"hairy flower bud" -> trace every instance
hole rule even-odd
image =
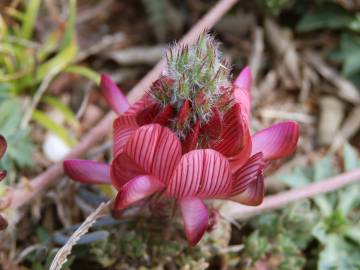
[[[219,50],[219,43],[215,41],[213,37],[204,33],[192,47],[175,45],[169,49],[166,55],[167,62],[167,66],[163,74],[153,85],[151,89],[151,95],[156,102],[162,106],[166,106],[170,104],[174,110],[174,118],[173,125],[169,127],[173,129],[179,138],[184,139],[188,134],[193,132],[194,126],[197,122],[200,127],[206,126],[208,122],[212,119],[213,113],[220,103],[219,102],[224,95],[228,98],[227,103],[231,102],[229,93],[233,90],[230,81],[230,67],[223,58]],[[217,109],[223,113],[229,108],[222,106]],[[207,134],[199,134],[202,136]]]

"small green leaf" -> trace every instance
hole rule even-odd
[[[332,5],[330,6],[325,6],[309,12],[305,12],[303,16],[297,26],[297,30],[301,32],[313,31],[325,28],[335,29],[348,28],[353,20],[353,18],[346,11],[337,6]]]
[[[347,226],[345,230],[344,231],[345,236],[349,238],[353,241],[357,243],[360,247],[360,224],[356,225],[351,225]]]
[[[56,123],[47,115],[43,112],[38,110],[34,110],[32,117],[33,120],[48,130],[52,132],[62,139],[62,140],[70,146],[75,146],[76,142],[73,138],[72,139],[68,133],[67,129],[60,125]]]
[[[57,98],[49,96],[44,96],[42,99],[42,101],[48,104],[59,111],[60,112],[61,112],[67,122],[74,127],[78,127],[79,125],[79,123],[74,113],[68,106],[63,103]]]
[[[339,270],[354,270],[358,269],[351,259],[348,253],[349,247],[344,239],[334,234],[330,234],[332,235],[327,236],[324,250],[320,254],[318,264],[318,270],[332,270],[334,269]]]
[[[22,26],[21,37],[25,39],[30,39],[33,33],[34,28],[35,24],[38,14],[41,2],[41,0],[29,0],[27,5],[27,9],[25,15]]]
[[[100,82],[100,76],[97,72],[92,70],[92,69],[82,66],[76,65],[70,65],[64,69],[64,72],[75,73],[73,74],[78,74],[87,78],[93,81],[97,84],[101,83]]]
[[[312,172],[311,168],[303,167],[295,167],[289,174],[281,175],[279,177],[280,181],[286,184],[290,187],[301,187],[306,185],[312,182],[312,176],[313,172]]]

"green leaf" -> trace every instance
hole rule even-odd
[[[350,15],[344,10],[337,6],[332,5],[330,6],[325,6],[313,11],[307,12],[303,16],[297,26],[297,30],[301,32],[313,31],[325,28],[336,29],[346,28],[350,26],[350,25],[353,20],[352,16]]]
[[[359,193],[360,193],[360,184],[355,184],[348,187],[341,189],[338,193],[338,202],[337,209],[346,217],[351,211],[360,201]],[[355,169],[359,167],[359,161],[357,152],[350,144],[346,143],[343,150],[344,163],[344,167],[345,171],[350,171]]]
[[[360,224],[356,225],[351,225],[347,226],[345,230],[344,231],[345,236],[349,238],[353,241],[357,243],[360,247]]]
[[[48,104],[59,111],[60,112],[61,112],[67,122],[71,125],[75,127],[79,127],[79,123],[74,113],[68,106],[63,103],[57,98],[49,96],[44,96],[42,99],[42,101]]]
[[[360,71],[360,36],[348,33],[343,33],[341,36],[340,44],[338,48],[330,52],[329,57],[331,59],[339,62],[343,64],[342,71],[345,76],[349,77],[355,74]]]
[[[42,126],[46,129],[52,132],[62,139],[62,140],[70,146],[75,146],[76,142],[68,133],[67,129],[60,125],[56,123],[47,115],[43,112],[38,110],[34,110],[32,117],[33,120]]]
[[[69,0],[69,4],[68,9],[69,13],[66,24],[65,29],[63,40],[61,46],[60,45],[60,50],[64,49],[70,46],[71,44],[74,40],[75,36],[74,35],[75,31],[75,27],[76,7],[76,0]]]
[[[44,78],[47,74],[52,73],[56,74],[63,70],[64,68],[72,62],[76,55],[77,50],[77,46],[75,41],[73,41],[69,46],[63,49],[54,57],[41,65],[40,66],[37,72],[36,81],[39,82]]]
[[[311,232],[314,237],[320,242],[323,244],[325,244],[327,239],[327,228],[326,224],[322,221],[321,221],[313,228]]]
[[[357,152],[350,144],[346,143],[344,145],[343,155],[344,157],[344,167],[346,172],[352,171],[360,166],[359,161],[358,153]]]
[[[279,177],[280,181],[286,184],[290,187],[301,187],[306,185],[312,182],[312,176],[313,172],[311,168],[303,167],[295,167],[289,174],[281,175]]]
[[[325,156],[325,157],[316,162],[316,163],[314,167],[314,181],[316,182],[321,181],[327,178],[335,175],[338,173],[334,165],[334,160],[332,156]],[[333,210],[333,204],[330,199],[329,195],[319,195],[314,198],[314,201],[317,205],[324,216],[330,216]]]
[[[22,119],[23,112],[22,110],[23,106],[18,100],[7,95],[2,101],[0,98],[0,132],[7,140],[8,147],[5,155],[0,161],[0,167],[7,169],[9,175],[5,178],[6,183],[12,184],[15,183],[18,170],[17,167],[32,166],[32,155],[34,148],[34,146],[29,135],[28,130],[20,128],[20,123]]]
[[[349,253],[351,248],[344,240],[344,239],[334,234],[330,234],[332,235],[327,236],[324,250],[320,254],[318,264],[318,269],[321,270],[354,270],[359,269],[352,257]]]
[[[22,26],[21,37],[25,39],[30,39],[33,33],[34,28],[35,24],[38,14],[41,2],[41,0],[29,0],[28,2],[26,11]]]
[[[64,69],[64,72],[75,73],[73,74],[78,74],[87,78],[93,81],[97,84],[101,83],[100,82],[100,76],[97,72],[92,70],[92,69],[82,66],[76,65],[70,65]]]

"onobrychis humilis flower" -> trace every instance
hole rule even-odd
[[[203,235],[209,225],[209,211],[204,203],[204,199],[226,199],[249,205],[257,205],[262,202],[264,195],[264,180],[263,173],[266,161],[282,158],[292,154],[296,147],[299,134],[299,128],[296,122],[290,121],[278,123],[251,136],[249,129],[249,122],[251,103],[250,93],[252,80],[250,69],[246,67],[231,84],[229,66],[223,59],[218,49],[218,45],[211,36],[205,34],[200,36],[196,45],[189,47],[176,46],[167,52],[167,67],[158,80],[154,82],[151,88],[138,102],[131,106],[116,85],[104,74],[101,79],[101,89],[109,105],[119,115],[113,123],[113,162],[109,165],[94,161],[76,160],[68,160],[64,162],[65,172],[73,179],[84,183],[99,184],[112,184],[118,191],[113,210],[120,211],[156,193],[174,199],[179,206],[185,227],[186,238],[191,245],[196,245]]]

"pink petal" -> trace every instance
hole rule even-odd
[[[2,181],[6,176],[7,175],[7,171],[3,170],[0,170],[0,181]]]
[[[139,126],[140,126],[152,123],[153,121],[160,111],[160,106],[157,104],[154,103],[144,108],[138,112],[136,116],[136,120]]]
[[[164,188],[164,184],[160,181],[155,178],[148,175],[142,175],[134,178],[127,182],[119,191],[115,200],[114,205],[114,209],[118,211],[126,208],[130,205],[139,201],[155,193],[156,192],[160,191]]]
[[[230,194],[229,192],[228,196],[234,196],[239,194],[245,191],[253,181],[256,181],[259,176],[263,174],[265,163],[263,156],[261,152],[254,155],[250,158],[249,158],[244,166],[235,172],[233,174],[232,184]]]
[[[244,140],[245,140],[244,147],[239,153],[229,159],[231,169],[233,172],[236,171],[240,168],[246,163],[249,158],[251,154],[252,148],[252,144],[250,132],[247,126],[245,127]]]
[[[252,76],[251,71],[249,67],[245,67],[233,83],[235,88],[234,91],[234,95],[236,102],[238,102],[241,106],[242,112],[245,117],[245,119],[248,123],[251,109],[251,94],[252,80]]]
[[[128,101],[126,97],[124,96],[122,92],[110,78],[109,76],[103,74],[101,77],[100,85],[103,95],[105,98],[110,107],[118,114],[120,114],[126,111],[129,107],[130,106]]]
[[[123,186],[125,184],[130,180],[136,177],[136,176],[146,174],[145,170],[139,165],[130,157],[129,157],[127,153],[123,152],[121,152],[121,153],[117,155],[115,159],[113,161],[111,167],[111,174],[112,184],[117,188],[115,189],[120,190]]]
[[[113,156],[115,157],[121,152],[122,152],[125,144],[129,138],[135,131],[139,126],[138,125],[135,118],[135,115],[127,114],[126,115],[122,115],[115,119],[113,123]]]
[[[152,98],[149,93],[145,93],[140,99],[130,106],[130,108],[124,113],[127,114],[137,114],[145,108],[149,106],[154,103]]]
[[[211,144],[211,148],[212,148],[224,155],[228,157],[235,156],[243,149],[245,142],[244,131],[245,133],[244,127],[245,123],[243,121],[241,115],[240,106],[239,104],[235,104],[225,113],[223,121],[223,129],[219,139],[214,143]]]
[[[114,160],[112,164],[112,174],[117,182],[123,183],[131,179],[121,177],[129,169],[129,163],[133,168],[136,164],[136,169],[156,177],[165,183],[167,183],[181,157],[181,145],[175,134],[165,127],[155,124],[149,124],[141,127],[137,129],[127,142],[123,150]]]
[[[0,136],[0,159],[1,159],[6,151],[7,147],[7,143],[5,138],[1,135]]]
[[[195,246],[200,240],[208,227],[209,219],[208,209],[201,199],[193,197],[189,198],[184,198],[179,202],[182,215],[185,227],[185,232],[187,240],[191,246]]]
[[[166,105],[162,111],[158,113],[156,117],[154,118],[153,123],[156,123],[162,125],[167,125],[173,116],[174,114],[174,109],[172,105]]]
[[[218,109],[215,108],[213,111],[213,114],[208,123],[203,127],[201,129],[200,133],[203,134],[204,134],[209,137],[209,139],[213,140],[218,138],[221,134],[223,128],[222,119],[222,118]]]
[[[64,161],[63,165],[65,173],[72,179],[83,183],[92,184],[111,184],[110,170],[110,166],[106,164],[94,161],[88,160],[69,159]]]
[[[186,153],[194,149],[195,149],[196,146],[198,142],[200,127],[200,123],[201,122],[197,121],[194,126],[192,131],[188,134],[182,144],[183,153]]]
[[[259,174],[257,178],[249,184],[246,190],[239,194],[235,196],[230,198],[230,200],[243,204],[251,206],[256,206],[261,204],[263,200],[264,196],[264,179],[263,174]]]
[[[189,100],[185,100],[181,108],[180,109],[178,116],[178,124],[181,126],[183,126],[188,119],[190,111],[190,102]]]
[[[288,121],[276,124],[268,128],[262,130],[253,135],[252,140],[253,144],[252,149],[252,153],[263,152],[265,160],[271,160],[279,158],[285,157],[293,153],[296,147],[298,141],[299,133],[299,127],[297,123],[293,121]]]
[[[210,198],[219,197],[229,192],[231,185],[231,176],[229,163],[226,158],[216,151],[209,149],[203,149],[199,150],[193,150],[183,156],[170,181],[167,190],[167,196],[174,197],[179,199],[187,197],[195,196],[203,198]]]

